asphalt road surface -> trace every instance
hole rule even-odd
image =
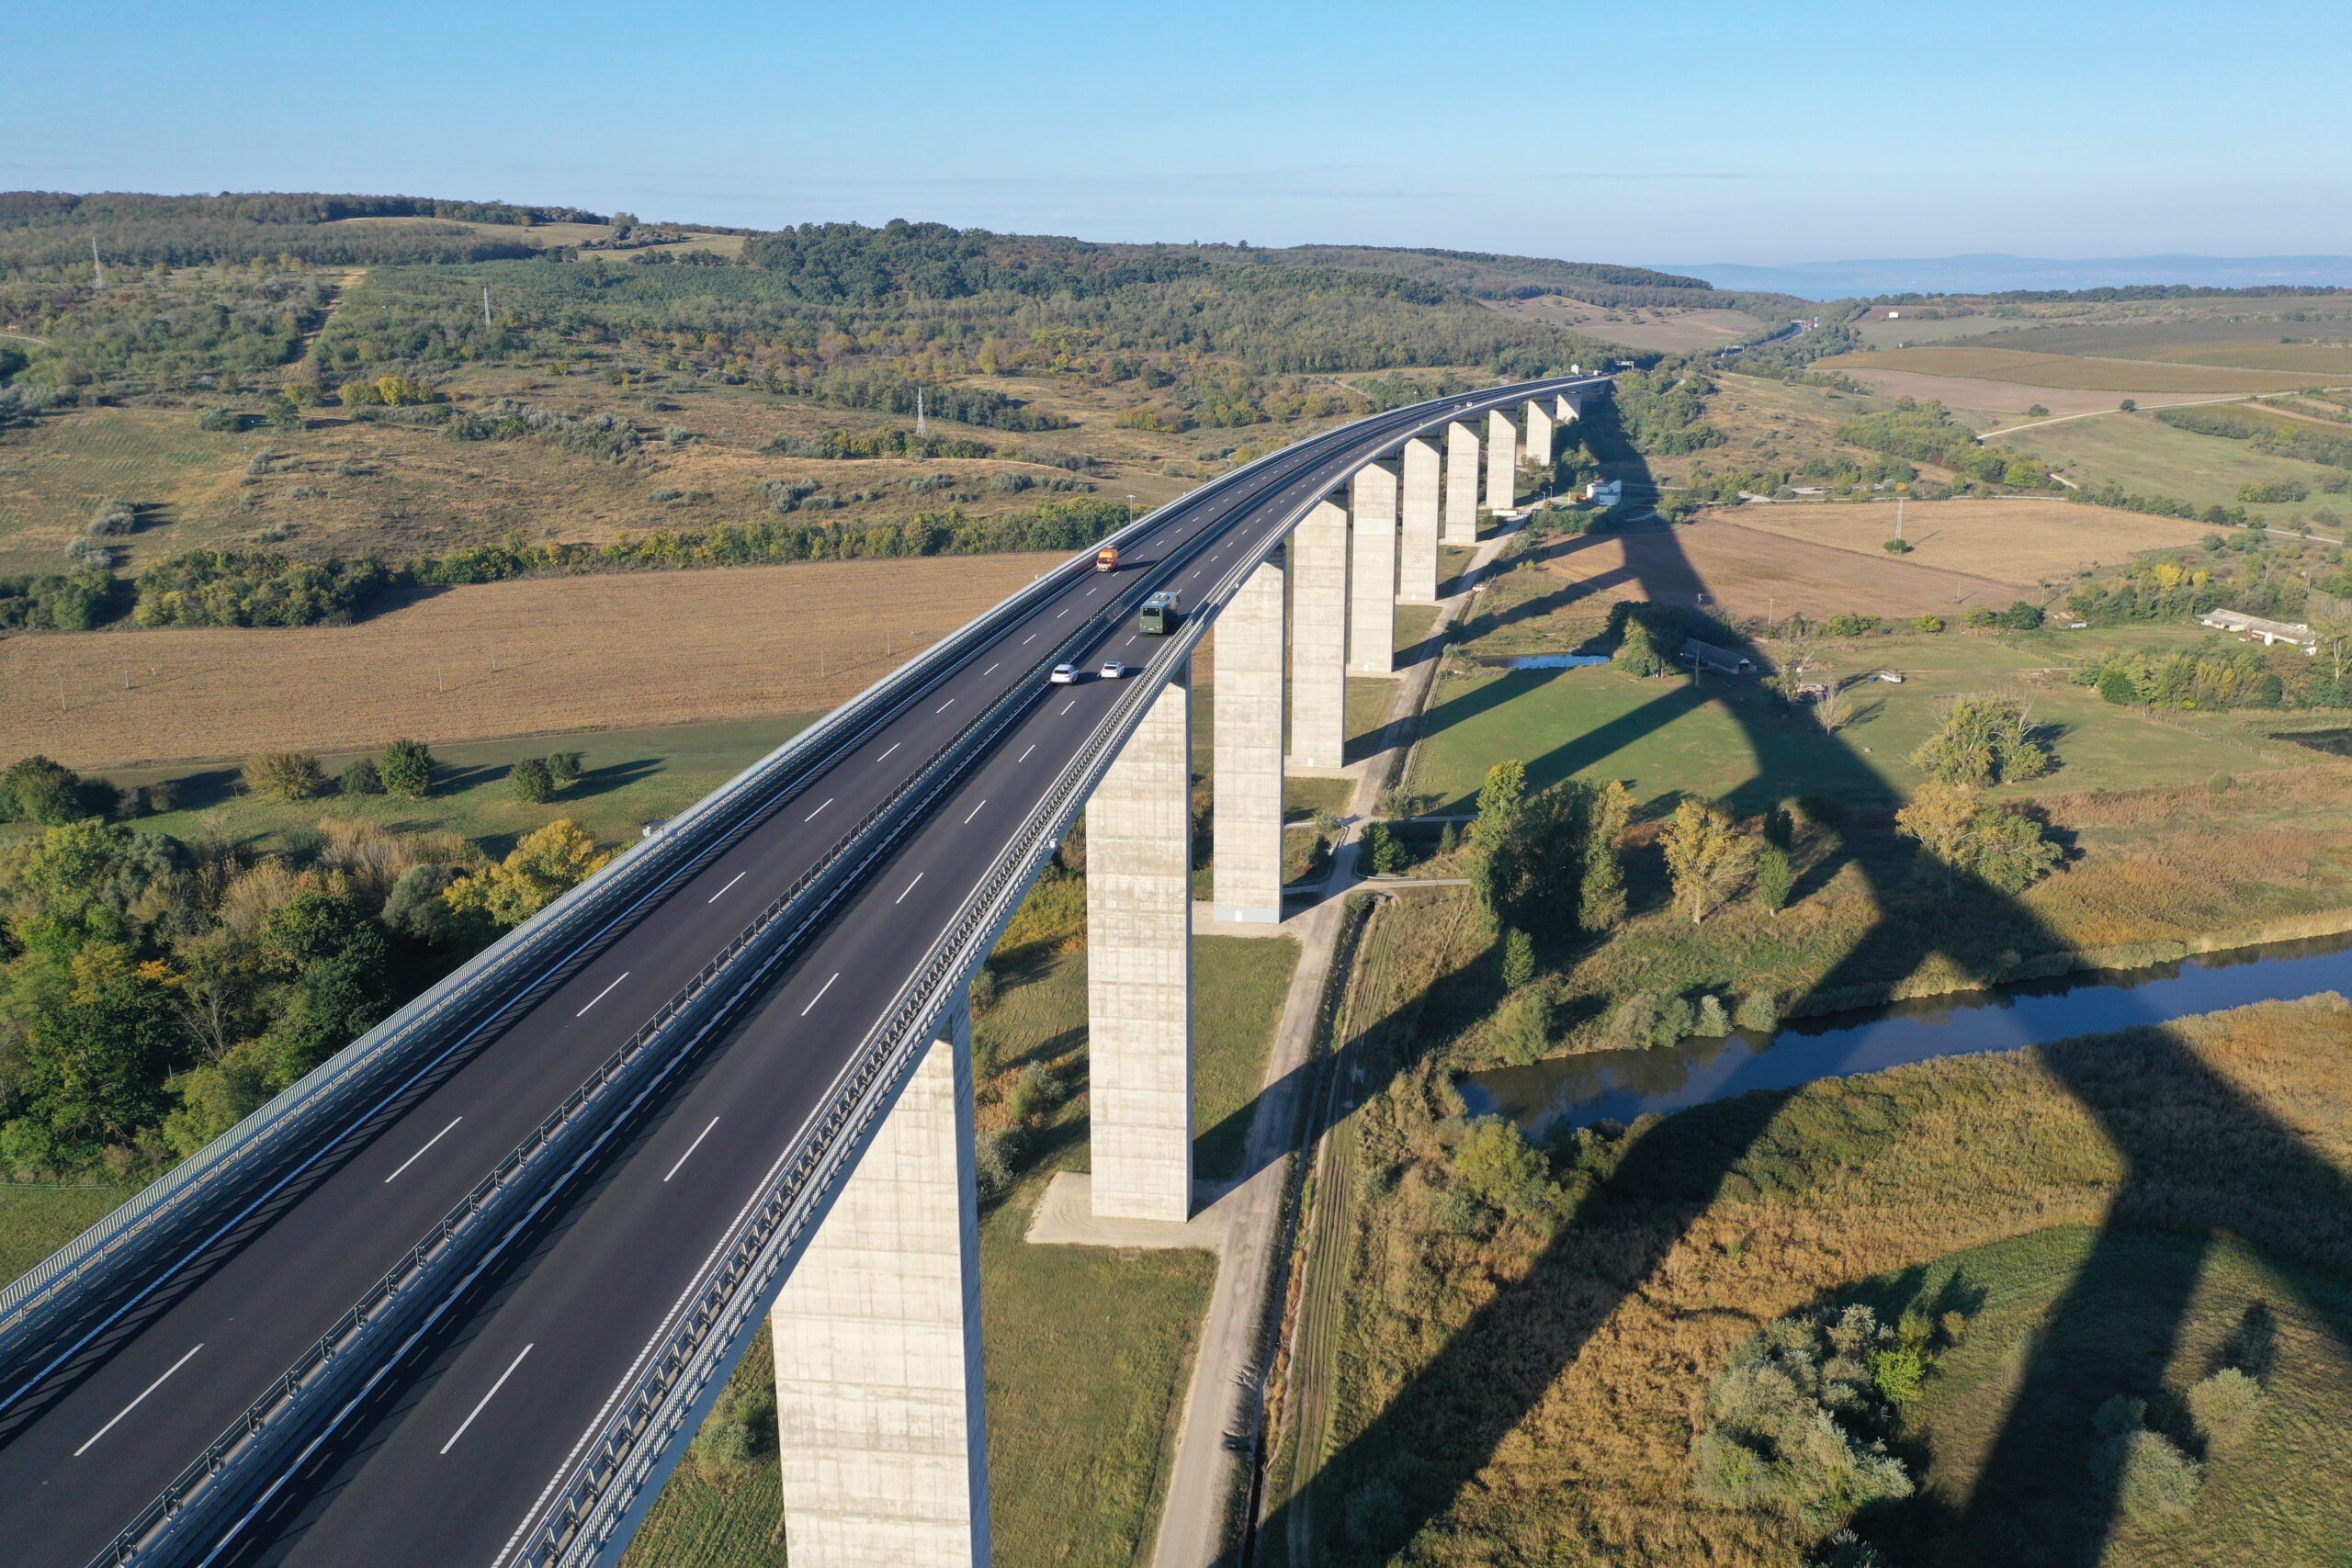
[[[163,1296],[94,1358],[0,1415],[0,1565],[73,1568],[88,1561],[646,1019],[865,814],[1016,681],[1036,684],[1032,708],[887,861],[870,865],[826,926],[731,1024],[451,1328],[251,1532],[237,1560],[338,1565],[494,1564],[510,1547],[669,1311],[921,957],[956,916],[1021,823],[1103,716],[1119,687],[1091,675],[1105,658],[1142,665],[1156,647],[1128,615],[1085,654],[1086,680],[1064,688],[1035,681],[1034,663],[1156,559],[1197,536],[1220,536],[1173,582],[1189,611],[1248,551],[1264,549],[1292,513],[1432,412],[1425,407],[1369,420],[1261,469],[1262,482],[1173,503],[1114,573],[1080,576],[846,755],[801,782],[698,874],[681,881],[571,980],[518,1013],[431,1090],[348,1141],[334,1167]]]

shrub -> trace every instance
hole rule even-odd
[[[373,795],[385,794],[384,784],[376,762],[372,759],[360,758],[346,765],[339,777],[339,791],[345,795]]]
[[[1724,1038],[1732,1032],[1731,1020],[1720,998],[1712,993],[1701,997],[1697,1004],[1691,1032],[1693,1035],[1703,1038]]]
[[[1543,1202],[1549,1191],[1544,1157],[1530,1145],[1515,1122],[1502,1117],[1486,1117],[1474,1122],[1453,1153],[1454,1172],[1466,1192],[1488,1206],[1510,1213]]]
[[[395,740],[386,749],[379,761],[378,768],[385,791],[391,795],[413,799],[424,797],[430,791],[435,762],[430,751],[423,742],[405,738]]]
[[[2048,873],[2064,855],[2060,846],[2047,839],[2041,825],[2032,818],[1985,802],[1973,788],[1937,782],[1924,787],[1896,814],[1900,830],[1917,840],[1929,861],[1942,867],[1946,891],[1953,890],[1961,874],[1970,874],[2001,894],[2017,894]]]
[[[503,927],[519,924],[604,865],[612,856],[598,852],[594,838],[575,822],[560,818],[524,837],[501,864],[458,878],[444,894],[450,907],[460,913],[480,912]]]
[[[567,788],[578,781],[582,774],[582,752],[566,750],[550,753],[546,760],[551,780],[558,789]]]
[[[2196,1384],[2188,1392],[2187,1402],[2199,1436],[2210,1455],[2224,1453],[2238,1448],[2250,1435],[2261,1413],[2263,1392],[2258,1382],[2239,1368],[2226,1367]]]
[[[1910,542],[1900,537],[1892,537],[1883,543],[1882,548],[1888,553],[1896,554],[1911,553],[1915,547]]]
[[[2100,673],[2097,688],[2101,698],[2108,703],[2121,705],[2132,705],[2140,701],[2140,694],[2131,673],[2120,665],[2110,665]]]
[[[2055,761],[2048,748],[2035,739],[2027,705],[2013,698],[1987,695],[1968,695],[1951,699],[1938,730],[1911,754],[1910,761],[1937,782],[1977,788],[2039,778],[2051,771]]]
[[[222,406],[216,406],[207,410],[198,416],[198,426],[202,431],[217,433],[242,431],[244,427],[246,416],[232,409]]]
[[[777,1399],[773,1382],[763,1381],[741,1387],[727,1387],[690,1444],[689,1452],[697,1469],[713,1477],[723,1477],[751,1465],[775,1450],[777,1441]]]
[[[2193,1505],[2202,1480],[2202,1470],[2165,1436],[2143,1427],[2146,1401],[2118,1394],[2104,1402],[2094,1417],[2095,1438],[2089,1461],[2095,1481],[2111,1489],[2125,1517],[2144,1524],[2186,1513]]]
[[[1912,629],[1924,634],[1939,634],[1947,629],[1947,621],[1940,615],[1928,614],[1917,616],[1911,622]]]
[[[510,791],[515,799],[526,804],[542,804],[550,799],[554,792],[554,784],[548,763],[544,758],[527,758],[518,761],[511,768],[508,778]]]
[[[1787,906],[1794,886],[1796,876],[1794,862],[1789,851],[1777,845],[1769,844],[1758,853],[1754,876],[1758,899],[1767,909],[1776,913]]]
[[[1864,1506],[1910,1496],[1914,1486],[1901,1461],[1855,1429],[1876,1420],[1870,1370],[1875,1354],[1890,1348],[1893,1337],[1865,1306],[1781,1319],[1741,1345],[1708,1389],[1704,1424],[1692,1448],[1692,1488],[1702,1502],[1713,1506],[1758,1508],[1781,1514],[1824,1533]]]
[[[243,780],[247,792],[262,797],[291,801],[319,797],[326,794],[329,786],[317,756],[307,753],[286,751],[259,754],[248,760],[243,770]]]
[[[1761,1034],[1770,1034],[1778,1025],[1778,1013],[1775,999],[1769,992],[1752,992],[1741,998],[1734,1015],[1734,1021],[1739,1029]]]
[[[979,1201],[986,1203],[1001,1196],[1010,1186],[1022,1149],[1022,1135],[1017,1130],[1004,1129],[981,1134],[975,1142],[976,1183]]]
[[[1530,984],[1535,976],[1535,959],[1532,936],[1524,931],[1513,929],[1505,933],[1501,954],[1500,972],[1501,982],[1505,989],[1514,991]]]
[[[117,499],[101,501],[85,529],[89,535],[100,536],[128,536],[135,531],[137,523],[136,509],[128,502]]]

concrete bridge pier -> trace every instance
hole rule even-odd
[[[772,1308],[786,1541],[794,1568],[985,1568],[990,1557],[975,1179],[970,1014],[960,1001],[886,1116],[865,1156],[849,1175]]]
[[[1487,422],[1487,507],[1491,513],[1516,508],[1518,431],[1509,415],[1501,409],[1489,410]]]
[[[1349,519],[1345,509],[1328,499],[1318,502],[1293,532],[1290,543],[1292,604],[1289,772],[1335,772],[1344,765],[1348,613]]]
[[[1443,542],[1448,545],[1469,546],[1476,544],[1479,491],[1479,437],[1476,427],[1465,421],[1453,421],[1446,426],[1444,517]]]
[[[1398,549],[1397,510],[1399,474],[1395,465],[1376,461],[1357,471],[1351,482],[1351,571],[1347,669],[1353,673],[1386,675],[1395,672],[1396,615]]]
[[[1192,1195],[1191,751],[1189,663],[1164,688],[1097,788],[1087,808],[1089,1040],[1092,1213],[1098,1216],[1182,1223],[1190,1218]]]
[[[1577,403],[1563,392],[1555,398],[1555,412],[1557,423],[1563,425],[1576,422],[1580,418],[1580,409]]]
[[[1214,915],[1219,920],[1278,924],[1283,916],[1283,729],[1287,636],[1284,570],[1271,558],[1260,564],[1216,620],[1214,694]]]
[[[1409,604],[1435,604],[1439,581],[1439,537],[1442,505],[1441,466],[1438,447],[1428,440],[1417,438],[1407,441],[1403,446],[1399,551],[1398,600]]]
[[[1524,405],[1522,425],[1525,452],[1522,459],[1526,464],[1548,468],[1554,460],[1555,422],[1540,401],[1531,400]]]

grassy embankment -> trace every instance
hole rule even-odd
[[[977,1015],[979,1124],[984,1134],[1021,1128],[1024,1153],[1003,1196],[983,1210],[981,1249],[996,1561],[1004,1565],[1129,1565],[1151,1540],[1180,1399],[1215,1273],[1208,1254],[1030,1247],[1023,1238],[1031,1212],[1052,1171],[1086,1166],[1083,1074],[1086,990],[1082,900],[1067,883],[1047,886],[999,953],[1002,991]],[[1205,1181],[1235,1176],[1296,949],[1280,940],[1207,938],[1195,941],[1195,1172]],[[634,1546],[629,1562],[646,1568],[757,1568],[784,1560],[773,1539],[779,1503],[771,1446],[743,1464],[682,1467]],[[747,1391],[770,1373],[751,1357],[737,1381]]]
[[[2084,1505],[2091,1408],[2119,1390],[2165,1403],[2210,1371],[2213,1349],[2257,1300],[2278,1317],[2281,1347],[2256,1440],[2212,1467],[2202,1501],[2181,1523],[2124,1529],[2102,1561],[2121,1563],[2333,1561],[2347,1549],[2340,1508],[2352,1363],[2325,1330],[2346,1325],[2352,1227],[2338,1171],[2352,1158],[2352,1108],[2340,1069],[2352,1009],[2332,996],[1995,1057],[1953,1059],[1718,1105],[1555,1149],[1540,1189],[1490,1202],[1458,1168],[1457,1043],[1485,989],[1469,976],[1482,946],[1461,899],[1425,897],[1380,917],[1342,1037],[1366,1074],[1371,1101],[1355,1116],[1345,1285],[1318,1371],[1338,1382],[1298,1472],[1314,1477],[1306,1523],[1278,1490],[1272,1549],[1293,1565],[1379,1563],[1406,1547],[1417,1565],[1559,1560],[1795,1568],[1838,1523],[1697,1506],[1686,1467],[1702,1389],[1735,1345],[1764,1323],[1853,1287],[1884,1307],[1926,1298],[1958,1269],[1971,1322],[1910,1414],[1898,1450],[1925,1467],[1925,1499],[1870,1526],[1905,1563],[2076,1562],[2098,1515]],[[2024,1447],[2003,1450],[1991,1493],[1955,1517],[2022,1380]],[[2119,1224],[2086,1280],[2083,1229]],[[2034,1346],[2051,1302],[2076,1283],[2046,1350]],[[2239,1235],[2203,1261],[2195,1237],[2219,1228]]]
[[[1986,439],[2040,455],[2075,482],[2098,485],[2111,479],[2130,492],[2176,497],[2201,506],[2239,506],[2241,487],[2279,481],[2298,482],[2310,493],[2306,502],[2246,504],[2249,516],[2269,526],[2287,527],[2324,508],[2339,516],[2352,512],[2352,501],[2329,493],[2328,486],[2343,484],[2345,470],[2309,461],[2255,451],[2247,442],[2200,434],[2159,422],[2151,413],[2118,413],[2040,426],[2008,437],[1994,432]],[[2317,525],[2319,534],[2343,537],[2341,525]]]

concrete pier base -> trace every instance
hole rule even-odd
[[[1088,871],[1089,1065],[1093,1213],[1106,1218],[1182,1223],[1190,1217],[1192,1201],[1191,741],[1189,664],[1161,693],[1096,790],[1086,812]]]
[[[1317,503],[1291,536],[1291,676],[1288,772],[1344,767],[1348,570],[1348,516],[1342,508],[1328,500]]]
[[[1458,420],[1446,425],[1443,540],[1446,545],[1471,546],[1477,542],[1479,488],[1479,437],[1475,425]]]
[[[1348,655],[1347,669],[1353,673],[1383,675],[1395,673],[1398,470],[1385,463],[1374,463],[1358,471],[1351,480]]]
[[[990,1559],[974,1156],[969,1012],[961,1007],[922,1059],[784,1286],[773,1313],[786,1546],[796,1568],[984,1568]]]
[[[1398,601],[1408,604],[1436,604],[1439,582],[1439,538],[1442,506],[1441,463],[1437,446],[1419,438],[1408,441],[1403,447],[1399,539]]]
[[[1278,925],[1282,918],[1283,782],[1284,663],[1287,646],[1284,571],[1269,560],[1256,569],[1217,619],[1214,694],[1213,900],[1216,920]]]

